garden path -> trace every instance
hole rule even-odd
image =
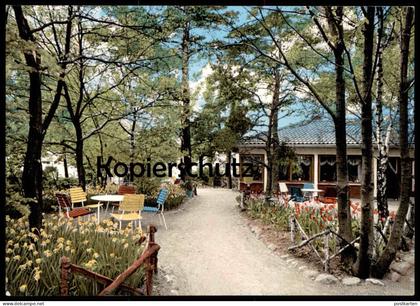
[[[341,295],[409,295],[414,293],[413,283],[393,283],[385,281],[385,287],[365,283],[361,286],[346,287],[342,285],[323,285],[304,277],[302,272],[290,266],[281,258],[269,250],[248,228],[245,218],[240,214],[236,200],[237,192],[224,189],[208,189],[198,189],[198,196],[191,199],[184,204],[179,209],[165,213],[167,223],[169,227],[167,231],[160,225],[156,234],[156,241],[162,246],[159,255],[159,267],[161,272],[158,277],[157,292],[161,295]],[[145,221],[145,225],[152,220],[149,216]]]

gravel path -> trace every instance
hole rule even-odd
[[[159,294],[165,295],[318,295],[410,295],[414,293],[413,283],[393,283],[385,281],[386,287],[368,284],[360,286],[348,287],[341,285],[323,285],[304,277],[303,273],[289,266],[285,260],[274,254],[259,240],[253,235],[247,226],[245,220],[240,214],[235,198],[239,193],[223,189],[198,189],[198,196],[190,200],[179,209],[174,211],[168,211],[165,215],[169,229],[166,231],[161,225],[156,235],[156,241],[162,246],[159,255],[159,267],[163,273],[159,274],[157,287]],[[152,220],[147,217],[145,225]],[[159,222],[157,216],[154,222]]]

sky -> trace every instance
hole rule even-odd
[[[204,84],[206,78],[210,75],[212,71],[208,64],[208,59],[201,59],[193,58],[190,65],[190,75],[191,77],[190,86],[193,91],[197,89],[197,87]],[[206,30],[197,29],[199,30],[195,30],[195,34],[206,36],[209,40],[218,39],[223,39],[227,33],[226,29],[216,30],[210,32]],[[286,112],[281,112],[279,118],[281,118],[279,121],[279,128],[300,122],[303,120],[302,116],[296,114],[285,117]],[[246,21],[247,9],[246,7],[234,6],[228,6],[227,9],[232,10],[238,12],[238,24],[244,23]],[[199,110],[205,103],[201,97],[199,97],[197,105],[195,105],[195,110]],[[298,108],[302,106],[297,106]]]

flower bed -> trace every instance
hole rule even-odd
[[[6,238],[6,283],[7,291],[13,296],[59,296],[60,270],[59,261],[62,256],[68,256],[71,262],[113,279],[130,266],[140,255],[142,247],[136,244],[143,233],[138,229],[133,233],[130,226],[123,230],[118,230],[118,224],[106,219],[98,225],[95,221],[95,217],[86,222],[79,221],[79,227],[71,221],[64,219],[59,220],[57,216],[50,215],[45,217],[39,237],[28,230],[28,221],[23,218],[16,220],[7,217]],[[90,280],[81,276],[74,276],[70,283],[70,294],[80,296],[95,295],[101,290],[101,286]],[[127,280],[126,284],[135,287],[140,287],[144,281],[144,271],[140,269]]]

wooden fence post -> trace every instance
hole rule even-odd
[[[291,240],[294,245],[295,242],[295,234],[296,228],[294,220],[295,220],[293,215],[291,215],[289,219],[290,226]]]
[[[325,234],[324,239],[324,252],[325,257],[324,268],[325,272],[328,272],[329,270],[329,237],[330,233],[329,232]]]
[[[64,256],[60,258],[60,272],[61,276],[60,285],[60,295],[63,296],[67,296],[69,295],[69,291],[68,284],[70,271],[71,265],[69,258],[68,258]]]

